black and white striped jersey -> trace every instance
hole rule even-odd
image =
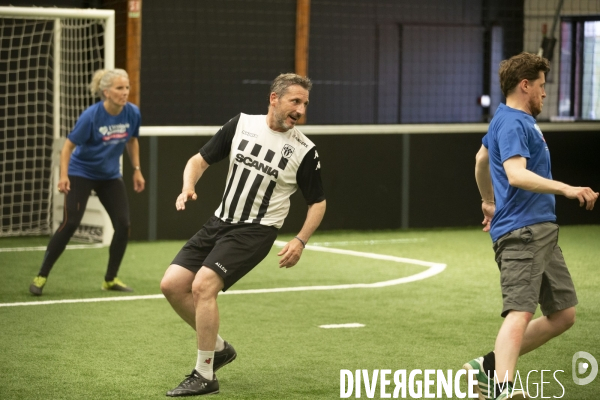
[[[272,131],[266,123],[266,115],[248,115],[242,113],[228,121],[207,144],[200,149],[200,154],[208,164],[213,164],[229,156],[229,170],[224,193],[220,206],[214,214],[223,221],[233,223],[257,223],[280,228],[289,212],[290,197],[299,187],[308,205],[323,201],[325,197],[322,186],[319,157],[314,144],[296,128],[283,132]]]

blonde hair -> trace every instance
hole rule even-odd
[[[102,100],[107,99],[104,95],[103,91],[110,88],[115,78],[119,77],[123,77],[129,79],[127,72],[123,69],[114,69],[110,70],[104,69],[100,69],[95,72],[93,76],[92,80],[89,86],[91,94],[98,97]]]

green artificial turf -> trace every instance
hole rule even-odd
[[[306,250],[298,266],[290,269],[278,269],[277,246],[260,265],[231,289],[237,294],[220,294],[221,335],[235,346],[239,358],[218,372],[221,399],[340,399],[340,370],[390,370],[459,370],[464,363],[491,350],[500,324],[501,298],[498,273],[488,235],[476,228],[458,229],[357,232],[325,232],[314,234],[311,245],[422,260],[448,265],[442,273],[423,280],[387,287],[249,294],[241,292],[248,289],[326,286],[381,282],[425,272],[426,267],[362,257]],[[118,277],[136,290],[132,294],[100,291],[108,256],[108,248],[66,250],[55,266],[41,297],[30,296],[28,287],[39,268],[44,251],[0,252],[0,399],[161,399],[193,369],[196,357],[195,332],[176,316],[164,298],[121,301],[13,306],[9,303],[72,299],[89,299],[160,294],[159,283],[164,271],[184,242],[130,242]],[[578,351],[587,351],[600,360],[600,273],[600,226],[561,227],[560,243],[578,292],[577,324],[565,334],[520,359],[518,367],[525,385],[528,371],[550,370],[544,377],[544,396],[565,398],[578,400],[599,399],[600,377],[585,387],[573,384],[571,358]],[[2,238],[0,248],[45,246],[48,238]],[[364,323],[363,328],[323,329],[322,324]],[[530,373],[529,387],[534,395],[541,382],[540,373]],[[374,398],[382,396],[378,383]],[[363,385],[361,398],[368,398]],[[393,393],[393,381],[386,392]]]

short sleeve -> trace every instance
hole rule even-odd
[[[135,105],[130,103],[131,107],[132,105],[133,115],[134,127],[131,133],[131,137],[139,137],[139,132],[141,124],[141,114],[139,108]]]
[[[321,177],[321,168],[319,156],[315,146],[304,157],[297,172],[297,182],[308,205],[321,202],[325,199]]]
[[[200,154],[209,165],[222,160],[230,154],[232,143],[240,117],[239,113],[238,115],[227,122],[200,150]]]
[[[508,159],[515,156],[519,156],[529,158],[530,154],[525,130],[522,124],[518,123],[512,125],[509,129],[505,129],[498,133],[497,139],[501,162],[503,163]]]
[[[89,141],[92,137],[92,126],[91,109],[89,108],[81,114],[74,127],[72,131],[69,133],[68,138],[70,141],[79,146],[84,144]]]

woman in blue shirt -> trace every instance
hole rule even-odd
[[[145,182],[140,169],[138,140],[141,117],[138,107],[128,102],[129,89],[129,80],[127,72],[121,69],[97,70],[89,87],[93,95],[100,97],[101,101],[91,106],[82,113],[66,140],[61,152],[58,190],[65,195],[64,217],[63,221],[49,242],[40,270],[30,287],[30,293],[40,296],[48,276],[54,264],[62,253],[81,221],[92,189],[93,189],[110,217],[114,230],[114,235],[110,246],[108,267],[102,286],[102,290],[133,291],[116,277],[127,246],[129,231],[129,210],[125,187],[120,170],[120,158],[126,148],[134,171],[133,179],[134,189],[138,193],[144,190]]]

